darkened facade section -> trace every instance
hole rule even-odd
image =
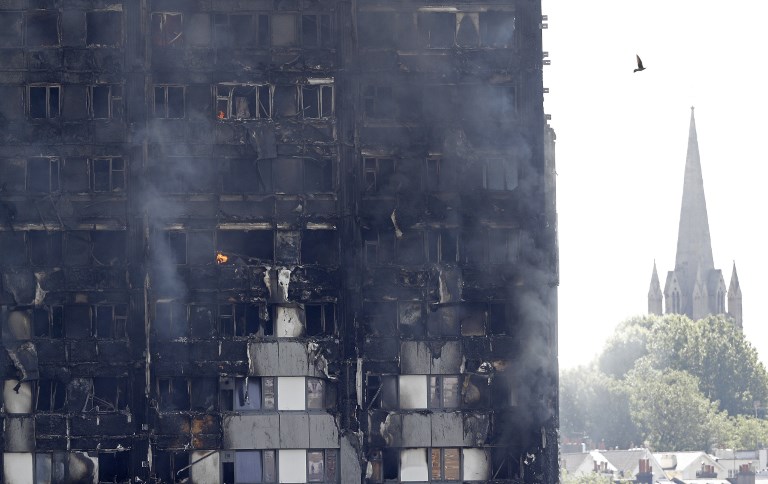
[[[183,482],[206,483],[301,482],[554,482],[557,478],[557,256],[554,187],[554,138],[542,110],[541,4],[530,0],[449,3],[285,0],[6,1],[0,3],[0,316],[2,327],[2,474],[5,482]]]

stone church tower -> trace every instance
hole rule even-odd
[[[734,319],[736,325],[741,329],[742,321],[741,292],[734,262],[730,285],[726,290],[722,271],[714,267],[703,182],[693,108],[691,108],[691,115],[681,211],[680,217],[675,268],[667,273],[664,289],[662,293],[655,262],[648,296],[648,308],[650,314],[662,314],[662,298],[664,313],[684,314],[693,319],[700,319],[712,314],[727,314]],[[729,306],[726,313],[726,292]]]

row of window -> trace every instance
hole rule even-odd
[[[453,409],[469,407],[486,407],[489,403],[490,395],[488,389],[489,382],[487,377],[467,375],[369,375],[367,379],[366,395],[369,408],[378,408],[392,410]]]
[[[127,259],[127,235],[125,231],[104,231],[69,231],[65,232],[27,231],[0,231],[0,266],[18,266],[27,264],[27,260],[34,266],[56,266],[65,262],[70,266],[115,266],[124,264]]]
[[[413,449],[387,449],[383,451],[374,451],[370,459],[372,466],[371,482],[450,482],[485,481],[491,478],[490,454],[487,450],[472,448],[415,448]]]
[[[65,166],[60,157],[51,156],[22,159],[8,159],[0,160],[0,175],[4,181],[5,189],[12,192],[17,191],[25,191],[31,193],[55,193],[67,188],[77,188],[99,193],[120,192],[124,190],[126,185],[126,167],[123,157],[118,156],[98,157],[87,159],[78,158],[74,159],[68,159],[69,166]],[[64,186],[64,181],[72,182]]]

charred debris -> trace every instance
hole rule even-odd
[[[2,395],[2,474],[4,483],[137,482],[406,482],[410,481],[555,482],[557,478],[557,258],[553,135],[543,111],[541,28],[545,27],[538,0],[466,2],[281,0],[0,0],[0,299]]]

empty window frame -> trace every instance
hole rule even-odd
[[[28,244],[28,254],[30,263],[34,266],[53,266],[61,264],[63,251],[63,238],[61,232],[31,231],[26,232]]]
[[[23,19],[23,12],[4,11],[0,13],[0,46],[5,47],[10,47],[22,45]]]
[[[151,38],[153,46],[164,47],[181,47],[183,44],[183,18],[181,13],[177,12],[153,12],[151,16]]]
[[[220,380],[220,405],[223,410],[236,411],[240,412],[245,411],[274,411],[277,407],[277,393],[276,382],[277,378],[273,377],[225,377]]]
[[[366,387],[366,400],[368,403],[368,408],[378,408],[390,410],[394,410],[399,408],[398,401],[398,375],[368,375]]]
[[[60,191],[60,167],[61,165],[59,157],[37,157],[33,158],[28,158],[26,164],[26,191],[33,193],[52,193]]]
[[[237,14],[218,14],[214,15],[214,38],[217,47],[268,47],[270,38],[269,19],[269,15],[265,14],[247,13],[239,13]]]
[[[393,98],[392,86],[381,86],[369,85],[364,87],[363,94],[363,101],[364,113],[367,118],[374,119],[392,119],[395,115],[395,106]]]
[[[87,98],[89,114],[92,119],[118,119],[122,118],[123,110],[123,86],[118,84],[96,84],[88,87],[88,94]]]
[[[153,113],[154,117],[159,118],[180,119],[185,117],[185,87],[176,85],[155,85],[153,90],[154,94]]]
[[[163,411],[190,410],[190,383],[188,379],[177,377],[169,378],[157,378],[158,409]]]
[[[490,229],[488,233],[489,237],[489,249],[488,247],[489,261],[492,264],[501,264],[518,262],[521,246],[521,234],[519,230],[515,229]]]
[[[92,261],[94,265],[103,266],[113,266],[125,264],[127,252],[127,231],[102,230],[90,232],[91,251]]]
[[[310,84],[300,85],[300,107],[302,114],[305,119],[326,119],[332,117],[334,113],[334,84],[330,81],[322,81],[324,82],[310,80]]]
[[[216,115],[218,119],[266,119],[272,116],[274,86],[267,84],[217,84],[216,89]]]
[[[455,43],[456,23],[456,14],[451,12],[418,12],[418,29],[422,39],[423,46],[429,48],[441,48],[441,49],[453,47]]]
[[[122,44],[122,12],[114,10],[106,10],[104,11],[92,11],[86,13],[86,44],[90,46],[114,46]]]
[[[170,257],[172,263],[179,265],[187,264],[187,233],[182,231],[171,230],[164,233],[163,242],[164,245],[163,250],[165,253],[161,255],[164,257]]]
[[[52,306],[45,306],[34,308],[32,313],[33,323],[34,337],[39,338],[60,338],[64,336],[63,306],[57,305]]]
[[[482,45],[489,47],[500,48],[508,48],[514,45],[516,27],[515,22],[515,16],[513,12],[501,11],[492,11],[480,12],[479,18],[481,33]]]
[[[459,236],[458,232],[450,230],[430,230],[426,232],[427,242],[427,254],[429,262],[436,263],[457,263],[459,260]]]
[[[282,13],[278,14],[273,14],[271,18],[272,25],[271,34],[271,42],[273,47],[289,47],[296,46],[298,41],[297,14],[287,13]]]
[[[275,254],[274,243],[274,231],[270,230],[219,230],[217,233],[217,251],[221,252],[228,255],[240,257],[246,259],[273,260]]]
[[[51,10],[33,10],[26,13],[26,45],[34,47],[41,46],[55,46],[60,44],[60,36],[59,13]]]
[[[501,158],[487,159],[483,166],[483,188],[490,190],[511,191],[518,187],[518,164],[513,160]]]
[[[313,264],[328,266],[337,265],[339,260],[339,250],[338,235],[336,230],[306,230],[301,233],[301,263],[306,265]]]
[[[307,451],[307,482],[332,483],[338,482],[338,451],[335,449],[325,449],[321,450],[313,449]]]
[[[27,87],[28,109],[30,118],[35,119],[56,119],[60,117],[61,101],[61,86],[57,84],[42,84],[40,85],[31,85]]]
[[[364,183],[364,188],[366,192],[373,193],[378,193],[387,192],[392,190],[392,181],[396,168],[395,160],[391,158],[367,157],[363,157]]]
[[[187,305],[181,302],[167,301],[158,301],[155,307],[155,316],[153,326],[158,339],[166,341],[189,336],[189,329]]]
[[[456,14],[456,31],[455,42],[459,47],[470,48],[479,46],[480,42],[479,21],[478,13],[460,12]]]
[[[430,409],[451,409],[459,407],[460,399],[460,376],[456,375],[440,375],[436,376],[429,376],[429,395],[428,404]]]
[[[92,397],[93,408],[100,412],[112,412],[125,410],[129,403],[128,382],[126,378],[98,377],[93,379],[93,392]]]
[[[190,453],[183,451],[159,451],[155,449],[155,453],[153,453],[153,462],[157,476],[162,482],[175,483],[186,482],[189,478]]]
[[[223,304],[219,305],[219,334],[223,337],[267,336],[271,336],[274,334],[273,325],[266,306],[262,304],[244,304]]]
[[[90,159],[92,176],[91,181],[92,190],[95,192],[119,192],[125,190],[125,165],[122,157],[102,157]]]
[[[394,230],[387,230],[381,231],[374,229],[365,230],[363,234],[364,254],[363,254],[366,265],[371,266],[393,262],[395,241]]]
[[[396,239],[396,259],[397,263],[409,265],[425,263],[425,255],[424,232],[411,230],[406,232],[400,237]]]
[[[337,333],[336,324],[336,305],[333,303],[321,303],[315,304],[309,303],[304,305],[305,313],[306,330],[305,335],[310,336],[332,335]]]
[[[324,158],[305,158],[303,166],[304,170],[304,191],[312,193],[332,192],[334,189],[334,159],[329,157]]]
[[[269,193],[273,191],[272,174],[272,170],[273,160],[269,159],[264,160],[246,159],[228,159],[224,160],[224,165],[229,167],[228,173],[222,178],[222,189],[224,193]]]
[[[239,483],[277,483],[277,451],[273,450],[244,450],[242,451],[230,451],[222,452],[221,463],[222,479],[222,483],[230,484]]]
[[[302,45],[305,47],[314,47],[329,48],[333,46],[331,23],[331,19],[330,15],[324,14],[302,14]]]
[[[447,168],[442,156],[438,155],[431,155],[426,158],[424,164],[423,186],[426,191],[442,191],[452,188],[453,174]]]
[[[65,408],[66,398],[66,387],[63,382],[57,379],[41,379],[37,381],[35,400],[35,410],[38,412],[51,412],[60,411]]]
[[[126,334],[128,314],[128,306],[125,304],[115,304],[113,305],[95,305],[93,309],[94,324],[93,325],[93,335],[99,339],[122,339],[126,338]]]
[[[461,448],[432,448],[430,451],[430,473],[431,481],[461,481]]]

